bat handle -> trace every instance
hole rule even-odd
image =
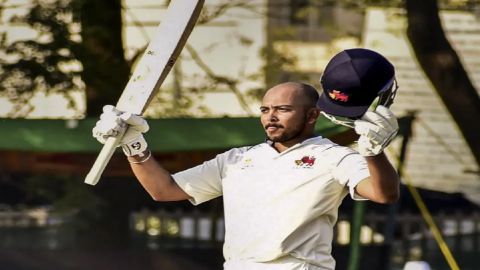
[[[126,130],[122,130],[121,133],[114,137],[109,137],[106,141],[98,156],[89,172],[86,177],[84,183],[91,185],[96,185],[100,179],[102,174],[120,142]]]

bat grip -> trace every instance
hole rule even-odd
[[[100,179],[102,174],[120,142],[125,132],[123,128],[117,136],[108,138],[105,143],[93,165],[86,177],[84,183],[91,185],[96,185]]]

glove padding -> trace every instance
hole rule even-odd
[[[390,143],[396,135],[399,129],[397,120],[394,114],[386,107],[379,105],[375,111],[367,111],[361,119],[354,122],[354,128],[356,133],[360,135],[358,142],[358,152],[363,156],[372,156],[380,154]]]
[[[92,130],[93,135],[100,143],[104,144],[108,138],[117,136],[125,129],[127,129],[119,144],[122,148],[123,152],[128,156],[132,156],[136,155],[143,156],[143,152],[147,149],[148,144],[144,138],[143,134],[149,130],[149,126],[146,120],[141,117],[141,116],[117,110],[114,106],[110,105],[103,106],[103,112],[100,116],[100,119]]]

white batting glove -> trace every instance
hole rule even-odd
[[[132,156],[136,155],[143,156],[143,152],[147,149],[148,144],[144,138],[143,134],[149,130],[149,126],[146,120],[141,117],[141,116],[117,110],[114,106],[110,105],[103,106],[103,112],[100,116],[100,119],[92,130],[93,137],[97,139],[100,143],[104,144],[108,137],[116,137],[123,129],[128,128],[122,138],[119,146],[121,146],[124,153],[128,156]]]
[[[360,135],[358,142],[358,152],[363,156],[372,156],[380,154],[390,143],[396,135],[399,129],[398,123],[396,118],[392,111],[386,107],[379,105],[375,111],[367,111],[361,119],[354,122],[354,126],[356,133]]]

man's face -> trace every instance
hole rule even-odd
[[[261,114],[261,122],[265,130],[268,139],[274,142],[286,142],[294,140],[303,135],[307,122],[306,108],[304,98],[296,91],[292,87],[279,85],[269,90],[264,97],[260,108]]]

